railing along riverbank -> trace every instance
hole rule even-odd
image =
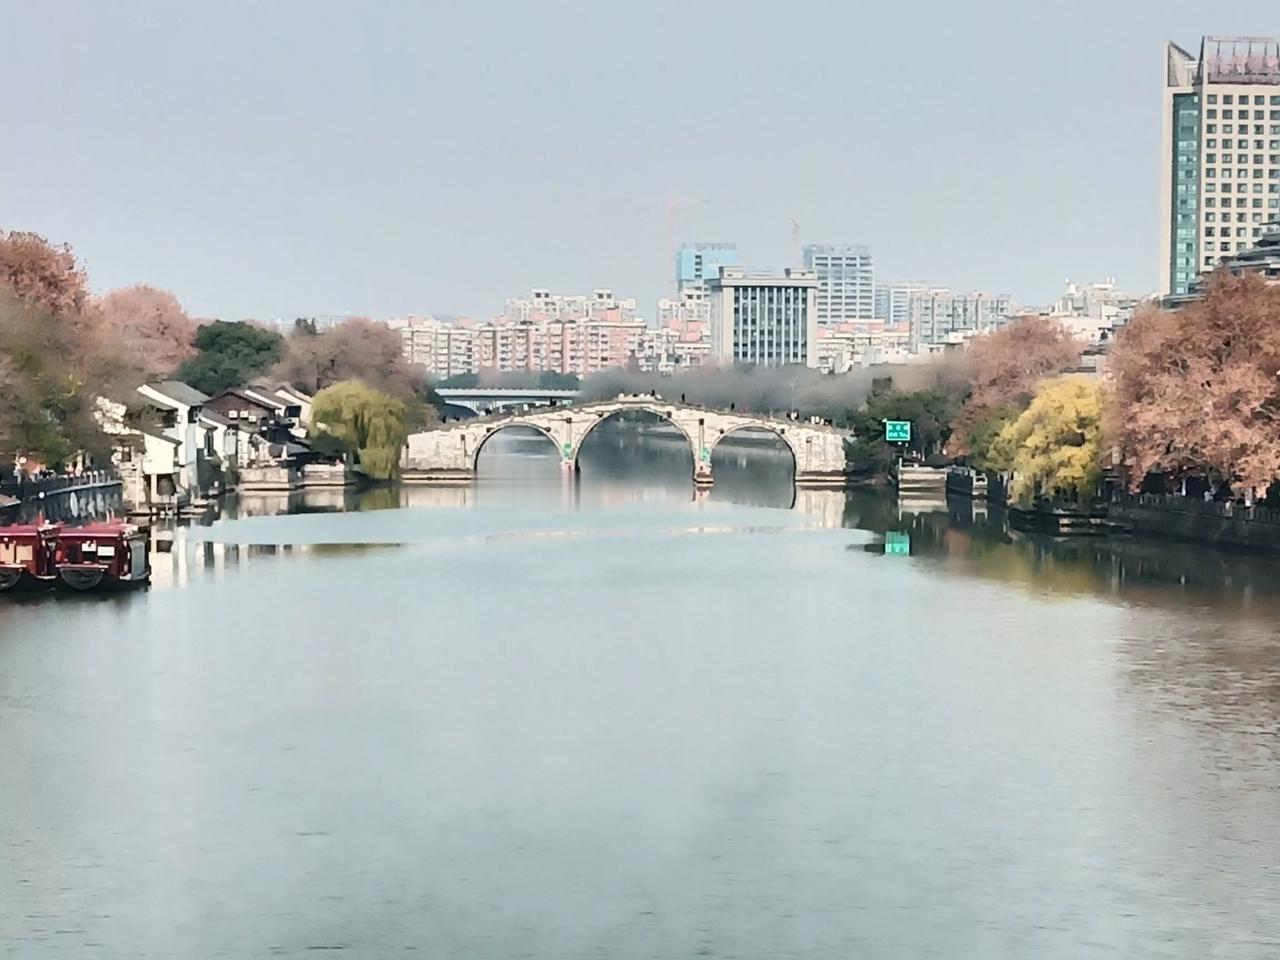
[[[1111,518],[1123,524],[1134,533],[1201,542],[1218,543],[1258,550],[1280,551],[1280,511],[1257,505],[1247,506],[1240,503],[1209,501],[1174,495],[1115,493],[1109,504]]]
[[[72,476],[56,476],[37,479],[17,481],[10,480],[0,481],[0,494],[23,500],[74,491],[121,485],[121,478],[112,471],[104,470],[95,470]]]

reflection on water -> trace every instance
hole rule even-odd
[[[791,461],[785,452],[751,443],[734,446],[730,437],[716,452],[715,485],[711,491],[695,491],[690,481],[692,456],[682,438],[655,429],[643,445],[605,424],[584,443],[579,475],[561,469],[559,454],[543,436],[510,430],[494,437],[482,451],[480,481],[473,485],[403,485],[360,490],[314,490],[228,499],[206,522],[293,515],[401,510],[469,509],[537,504],[552,512],[595,511],[632,504],[733,504],[789,510],[807,527],[859,529],[877,534],[875,541],[857,548],[893,559],[913,558],[944,575],[1013,583],[1041,593],[1111,596],[1127,602],[1180,606],[1203,604],[1236,614],[1280,618],[1280,561],[1270,557],[1214,549],[1205,546],[1121,536],[1098,538],[1055,538],[1011,530],[1002,508],[964,499],[900,501],[887,491],[843,491],[795,489],[791,481]],[[258,557],[307,552],[315,545],[282,543],[226,544],[198,528],[160,524],[153,529],[154,585],[181,585],[204,569],[212,573]],[[285,528],[272,527],[277,538]]]
[[[519,463],[487,462],[475,487],[400,487],[232,501],[206,525],[156,527],[153,590],[116,597],[0,603],[0,869],[11,882],[0,902],[0,955],[39,959],[72,956],[450,956],[474,958],[903,957],[1129,957],[1274,959],[1279,932],[1280,658],[1272,560],[1123,538],[1059,541],[1009,532],[1000,511],[963,502],[901,504],[886,492],[793,491],[786,457],[764,446],[719,449],[712,492],[694,494],[688,450],[656,434],[637,444],[603,430],[583,449],[581,474],[564,473],[555,456]]]

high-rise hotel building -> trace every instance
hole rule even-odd
[[[1164,104],[1161,285],[1164,295],[1185,295],[1201,274],[1254,245],[1265,233],[1265,224],[1280,217],[1280,44],[1273,38],[1204,37],[1198,57],[1171,43],[1166,46]]]

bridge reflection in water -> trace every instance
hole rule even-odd
[[[1012,584],[1041,593],[1106,596],[1130,602],[1180,606],[1206,604],[1247,616],[1280,617],[1280,598],[1272,588],[1280,576],[1280,560],[1201,547],[1127,537],[1056,539],[1009,530],[1003,510],[964,500],[903,505],[888,491],[797,490],[791,482],[788,458],[749,438],[723,447],[715,467],[718,482],[710,491],[696,491],[688,476],[688,446],[663,436],[661,426],[637,436],[632,423],[599,430],[583,447],[584,470],[578,477],[560,470],[557,453],[541,437],[502,436],[482,458],[479,482],[466,486],[405,485],[360,491],[317,491],[227,501],[221,509],[224,519],[290,514],[505,507],[523,514],[545,508],[550,516],[566,510],[590,510],[625,504],[740,504],[795,511],[807,527],[861,529],[875,535],[873,544],[853,548],[885,555],[884,563],[928,563],[945,575]],[[200,542],[186,528],[156,527],[156,587],[171,586],[264,556],[321,550],[359,549],[358,543],[342,547],[230,545]]]

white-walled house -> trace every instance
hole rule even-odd
[[[171,478],[175,493],[195,494],[200,490],[200,461],[207,456],[206,431],[201,427],[199,418],[205,402],[209,399],[206,395],[182,382],[170,380],[140,385],[136,391],[162,415],[162,435],[177,441],[177,467]]]

